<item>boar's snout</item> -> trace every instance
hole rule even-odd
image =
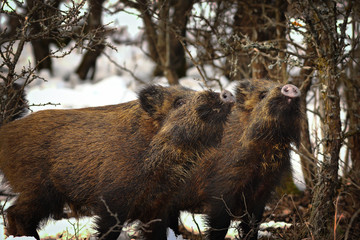
[[[301,96],[301,93],[299,89],[295,86],[291,84],[287,84],[282,87],[281,92],[284,96],[291,98],[296,98]]]
[[[233,103],[235,102],[235,98],[232,93],[226,90],[223,90],[220,95],[220,98],[223,102],[228,103]]]

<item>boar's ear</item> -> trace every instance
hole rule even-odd
[[[153,116],[162,105],[164,100],[164,96],[165,88],[160,86],[155,85],[151,85],[141,90],[139,94],[139,98],[141,106],[150,116]]]
[[[247,94],[251,91],[252,83],[251,84],[250,80],[241,80],[236,87],[235,91],[236,95],[236,102],[241,104],[245,102]]]

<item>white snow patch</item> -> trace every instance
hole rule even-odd
[[[74,218],[60,220],[58,221],[52,220],[48,221],[46,225],[39,231],[40,238],[53,237],[58,237],[62,236],[62,239],[78,239],[75,237],[82,238],[88,238],[95,235],[95,231],[92,229],[94,218],[85,217],[87,218],[82,218],[78,220]]]
[[[37,240],[33,237],[29,237],[23,236],[19,237],[15,237],[11,235],[11,237],[10,235],[7,239],[6,237],[6,240]]]
[[[207,227],[204,220],[206,216],[205,214],[194,214],[184,211],[185,212],[181,212],[181,221],[184,226],[187,230],[187,231],[191,232],[195,234],[199,234],[199,228],[202,233],[203,233],[208,230],[208,225]],[[281,222],[269,221],[271,222],[262,223],[260,226],[259,237],[270,237],[272,234],[264,230],[271,228],[288,228],[292,226],[292,224]],[[239,233],[237,227],[238,227],[240,222],[238,221],[231,221],[226,237],[226,238],[233,239],[238,239],[238,235]]]

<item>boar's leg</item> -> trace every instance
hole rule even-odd
[[[256,208],[256,209],[248,210],[248,212],[244,214],[244,216],[241,220],[240,227],[242,231],[242,235],[244,239],[253,240],[257,240],[258,238],[258,232],[264,210],[265,204],[258,202]]]
[[[39,226],[40,221],[48,218],[52,214],[58,214],[63,211],[63,207],[64,205],[61,198],[54,198],[50,201],[44,199],[44,195],[42,193],[38,193],[35,197],[34,194],[20,193],[20,194],[15,202],[7,211],[7,218],[8,224],[7,229],[8,235],[21,236],[32,236],[36,238],[36,239],[40,239],[38,234],[36,230]]]
[[[112,217],[111,216],[109,217],[99,217],[98,220],[97,226],[98,238],[104,240],[116,240],[119,236],[122,230],[122,227],[117,224],[116,220]]]
[[[96,223],[96,229],[98,233],[98,238],[104,240],[116,240],[119,236],[122,230],[122,227],[126,219],[126,216],[122,216],[125,215],[120,213],[124,212],[126,211],[117,210],[112,206],[108,205],[102,205],[98,213],[95,214],[99,216],[98,217]]]
[[[161,219],[157,219],[152,222],[151,221],[147,224],[150,224],[150,226],[147,230],[143,232],[144,238],[144,239],[149,240],[167,240],[167,230],[168,222],[165,217],[160,220]]]
[[[181,234],[179,230],[179,223],[180,211],[175,211],[173,210],[169,215],[169,228],[173,230],[176,236],[177,236]]]
[[[213,208],[217,210],[215,211],[211,211],[208,218],[208,224],[210,228],[208,233],[208,239],[211,240],[220,240],[225,239],[226,234],[229,227],[230,226],[231,218],[229,214],[223,206],[220,208]]]

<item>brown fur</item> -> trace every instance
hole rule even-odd
[[[246,239],[257,239],[257,230],[260,223],[264,207],[269,198],[272,191],[280,182],[282,176],[290,170],[290,144],[299,142],[299,132],[301,116],[299,105],[299,98],[294,98],[288,105],[288,98],[281,93],[281,89],[284,85],[265,80],[241,81],[236,88],[236,108],[231,115],[220,146],[212,151],[199,161],[198,167],[194,169],[192,176],[186,184],[185,191],[181,193],[173,204],[173,208],[171,223],[172,228],[176,230],[179,210],[186,210],[195,211],[202,209],[208,216],[208,223],[211,228],[208,238],[214,240],[224,239],[231,220],[236,216],[241,219],[242,223],[241,227]]]
[[[149,86],[141,91],[138,100],[116,105],[90,108],[67,110],[49,110],[37,112],[26,117],[0,127],[0,168],[13,191],[18,194],[17,201],[7,210],[8,228],[8,233],[17,236],[25,235],[38,237],[36,230],[39,226],[39,222],[50,217],[58,217],[62,215],[64,205],[68,204],[76,214],[81,214],[98,201],[99,192],[96,187],[99,180],[99,166],[106,160],[123,159],[124,162],[139,158],[161,126],[164,119],[169,112],[175,109],[179,100],[189,97],[195,92],[179,87],[166,88],[158,86]]]

